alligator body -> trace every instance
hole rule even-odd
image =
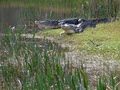
[[[76,25],[80,23],[78,21],[80,20],[77,18],[67,18],[69,19],[56,20],[51,20],[39,21],[35,21],[35,23],[39,28],[40,29],[54,29],[62,27],[60,26],[67,23],[68,24],[75,24]]]
[[[69,19],[55,20],[51,20],[39,21],[35,21],[35,23],[39,28],[40,29],[54,29],[61,28],[65,31],[63,32],[68,34],[69,33],[76,33],[83,32],[86,27],[91,27],[92,28],[96,27],[97,24],[101,23],[105,23],[110,22],[110,19],[106,18],[98,19],[86,19],[72,18],[67,18]]]
[[[85,28],[89,27],[93,28],[96,27],[97,24],[101,23],[105,23],[110,22],[110,20],[106,18],[102,18],[104,19],[90,19],[92,20],[86,19],[79,19],[78,21],[79,23],[77,25],[73,24],[65,23],[64,25],[64,22],[61,26],[61,27],[64,31],[65,32],[61,32],[60,35],[60,36],[64,33],[68,34],[71,33],[69,34],[74,33],[78,33],[83,32]]]

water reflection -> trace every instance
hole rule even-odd
[[[0,18],[1,30],[5,29],[5,27],[11,25],[11,26],[15,26],[20,22],[16,19],[19,17],[21,10],[20,8],[14,8],[10,7],[8,8],[0,8]]]
[[[3,31],[6,27],[11,26],[17,26],[26,24],[29,25],[33,23],[34,23],[35,20],[39,20],[52,19],[62,19],[68,17],[72,17],[72,15],[73,17],[72,12],[63,10],[57,10],[53,8],[48,8],[32,7],[0,7],[0,30]]]

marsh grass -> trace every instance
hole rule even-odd
[[[39,44],[35,43],[27,43],[27,41],[21,37],[22,31],[23,30],[19,30],[13,31],[12,30],[8,28],[5,32],[3,38],[2,36],[1,47],[2,45],[1,51],[2,51],[0,59],[1,68],[2,72],[1,71],[2,76],[3,86],[3,90],[50,90],[92,90],[92,89],[89,85],[90,81],[89,83],[88,77],[86,71],[82,66],[78,67],[73,67],[73,65],[68,63],[63,65],[61,65],[60,59],[63,53],[62,51],[58,50],[58,45],[51,43],[53,42],[47,41],[42,41],[44,42],[43,47],[39,46]],[[97,90],[105,90],[106,88],[110,88],[113,90],[118,90],[119,82],[118,78],[117,73],[113,74],[109,75],[109,74],[99,78],[97,78],[96,86],[93,88],[97,88]],[[32,40],[34,41],[34,34]]]
[[[45,8],[50,11],[55,11],[62,12],[64,15],[65,16],[61,18],[71,17],[75,17],[90,18],[94,18],[111,17],[116,17],[114,18],[118,17],[120,12],[119,13],[120,7],[120,1],[118,0],[96,0],[98,1],[90,0],[73,0],[75,1],[71,0],[54,0],[48,1],[50,0],[9,0],[11,1],[7,0],[1,0],[0,3],[1,3],[0,5],[5,7],[9,6],[18,7],[16,6],[29,7],[29,6],[42,8],[46,9]],[[70,14],[67,14],[68,12]],[[58,15],[54,16],[57,17],[57,16]],[[67,13],[65,13],[66,11]]]
[[[61,54],[59,50],[59,53],[57,49],[58,48],[57,46],[48,41],[43,41],[45,42],[43,47],[42,48],[37,44],[29,44],[25,41],[22,41],[21,35],[21,31],[18,30],[15,34],[15,32],[10,30],[11,29],[7,29],[2,39],[2,41],[1,43],[3,48],[2,49],[3,52],[1,58],[1,62],[2,72],[4,87],[5,90],[9,89],[10,90],[19,90],[23,89],[24,90],[29,90],[31,89],[36,90],[34,89],[41,90],[55,90],[53,89],[58,90],[76,89],[80,88],[80,84],[87,90],[88,90],[87,81],[84,70],[78,69],[74,69],[75,71],[73,72],[71,65],[67,65],[67,69],[66,73],[64,70],[65,68],[64,67],[60,65],[60,58]]]

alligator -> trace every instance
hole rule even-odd
[[[53,29],[62,28],[64,31],[60,33],[60,35],[61,37],[61,34],[66,33],[66,34],[73,33],[78,33],[83,32],[86,27],[91,27],[92,28],[96,27],[97,24],[101,23],[105,23],[110,22],[110,19],[106,18],[96,19],[86,19],[72,18],[67,18],[69,19],[55,20],[51,20],[39,21],[35,21],[35,24],[38,25],[39,29]]]
[[[64,24],[68,23],[66,24],[72,24],[76,25],[79,24],[79,20],[82,20],[78,18],[67,18],[69,19],[65,19],[59,20],[59,25]]]
[[[105,23],[110,22],[110,19],[104,18],[100,18],[102,19],[90,19],[92,20],[88,19],[79,19],[78,21],[79,23],[77,25],[73,24],[69,24],[67,23],[63,24],[65,23],[61,24],[61,28],[65,31],[59,33],[60,37],[63,33],[69,34],[74,33],[78,33],[83,32],[86,27],[91,27],[92,28],[96,27],[97,24],[101,23]]]
[[[69,19],[56,20],[49,20],[39,21],[35,21],[35,23],[39,28],[40,29],[54,29],[61,28],[61,25],[66,24],[64,23],[71,24],[75,24],[75,25],[79,24],[79,19],[77,18],[67,18]]]

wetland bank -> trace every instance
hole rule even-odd
[[[7,2],[4,4],[0,5],[0,21],[1,30],[4,34],[0,42],[0,69],[1,67],[0,74],[0,88],[4,90],[37,90],[87,90],[119,90],[119,85],[120,79],[119,72],[119,57],[120,53],[119,48],[120,43],[119,37],[120,33],[119,32],[120,22],[118,21],[106,24],[100,24],[96,26],[96,28],[89,29],[89,28],[85,29],[85,32],[77,34],[74,34],[70,36],[66,35],[62,37],[59,37],[58,33],[62,31],[61,29],[49,30],[45,30],[41,31],[33,25],[35,20],[58,19],[69,18],[73,17],[84,18],[93,18],[110,17],[119,18],[119,1],[111,0],[106,0],[102,1],[100,0],[92,2],[92,0],[64,0],[66,1],[59,0],[57,1],[51,0],[51,3],[47,0],[38,0],[40,1],[34,0],[30,0],[28,5],[26,0],[26,2],[12,0]],[[15,31],[10,30],[12,26],[17,26]],[[25,24],[28,26],[25,30],[23,30]],[[24,32],[25,37],[22,37]],[[100,8],[93,8],[98,6]],[[5,3],[2,0],[1,3]],[[107,4],[109,6],[106,8]],[[91,4],[94,3],[94,6]]]

